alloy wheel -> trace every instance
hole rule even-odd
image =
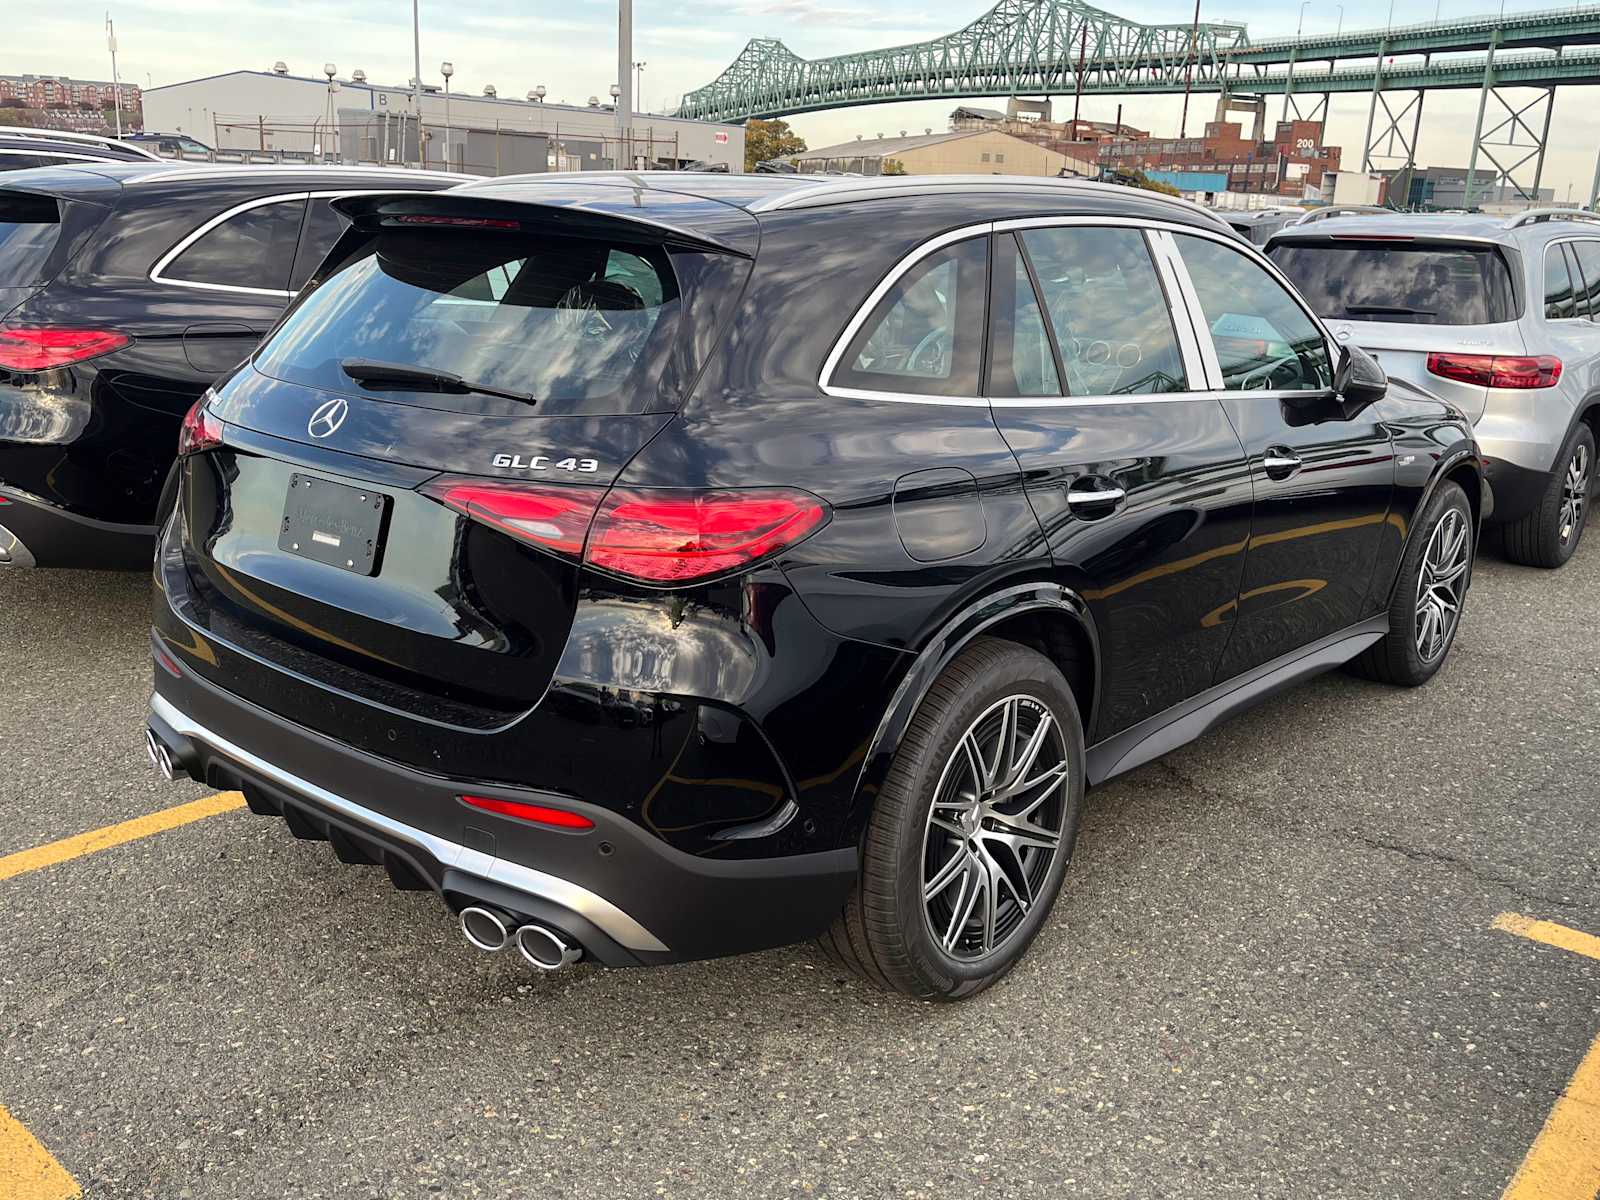
[[[967,727],[942,771],[930,809],[923,844],[923,905],[929,931],[944,952],[957,960],[973,961],[991,955],[1015,936],[1041,892],[1059,853],[1071,765],[1060,727],[1049,709],[1032,695],[1016,694],[992,703]]]
[[[1562,499],[1558,525],[1560,541],[1563,546],[1567,545],[1581,530],[1590,492],[1590,454],[1588,445],[1579,444],[1563,478]]]
[[[1417,651],[1424,663],[1432,663],[1441,657],[1449,645],[1459,619],[1470,556],[1470,528],[1459,509],[1452,508],[1446,512],[1432,533],[1423,559],[1418,588],[1415,637]]]

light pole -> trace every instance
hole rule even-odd
[[[453,63],[447,60],[442,63],[440,68],[444,81],[444,115],[445,131],[444,146],[446,162],[445,167],[447,171],[453,170],[453,159],[451,153],[450,83],[451,78],[454,72]]]
[[[612,88],[612,94],[616,99],[615,107],[617,137],[619,142],[618,157],[619,165],[628,139],[632,108],[631,84],[632,80],[632,0],[619,0],[619,12],[616,85]]]
[[[1290,58],[1288,76],[1285,88],[1282,120],[1286,122],[1289,118],[1289,110],[1292,96],[1294,71],[1300,48],[1300,42],[1303,30],[1303,21],[1306,10],[1312,0],[1302,0],[1297,25],[1295,46]]]
[[[1338,6],[1338,18],[1336,28],[1336,37],[1342,33],[1342,21],[1344,13],[1344,7],[1342,4]]]
[[[642,73],[647,64],[644,60],[633,63],[635,75],[635,86],[633,96],[633,110],[638,111],[645,111],[642,99]]]
[[[114,30],[114,26],[108,11],[106,19],[107,42],[111,58],[113,81],[112,80],[115,112],[115,123],[116,137],[120,139],[122,135],[120,97],[120,85],[117,68],[117,45]]]
[[[323,72],[327,79],[326,113],[327,123],[325,136],[327,140],[321,156],[324,162],[328,161],[330,154],[336,159],[337,155],[334,128],[334,94],[337,86],[334,79],[338,69],[333,62],[324,63]]]
[[[412,80],[413,90],[413,107],[416,124],[416,141],[418,153],[418,167],[425,166],[422,131],[422,85],[420,67],[420,31],[419,0],[413,0],[414,75]]]

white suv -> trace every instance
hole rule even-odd
[[[1595,484],[1596,441],[1600,436],[1600,216],[1575,210],[1543,209],[1506,219],[1474,215],[1389,214],[1339,217],[1287,227],[1272,238],[1267,251],[1340,338],[1375,353],[1388,375],[1417,383],[1458,406],[1474,422],[1494,493],[1494,522],[1504,526],[1507,557],[1532,566],[1560,567],[1578,546]]]

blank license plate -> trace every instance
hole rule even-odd
[[[377,571],[391,498],[373,491],[294,473],[291,477],[280,533],[279,548],[286,552],[370,577]]]

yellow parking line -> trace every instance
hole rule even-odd
[[[1501,1200],[1595,1200],[1600,1194],[1600,1038],[1596,1038],[1564,1091],[1552,1109],[1542,1129],[1504,1193]],[[1513,913],[1503,913],[1493,922],[1495,928],[1600,961],[1600,938],[1549,921],[1537,920]]]
[[[56,1160],[4,1107],[0,1105],[0,1195],[10,1200],[78,1200],[83,1191],[74,1179]]]
[[[165,809],[123,822],[8,855],[0,858],[0,881],[159,833],[243,806],[245,801],[239,792],[222,792],[199,800]]]
[[[1506,912],[1499,915],[1493,923],[1495,928],[1600,961],[1600,938],[1553,922],[1533,919],[1519,914]]]

